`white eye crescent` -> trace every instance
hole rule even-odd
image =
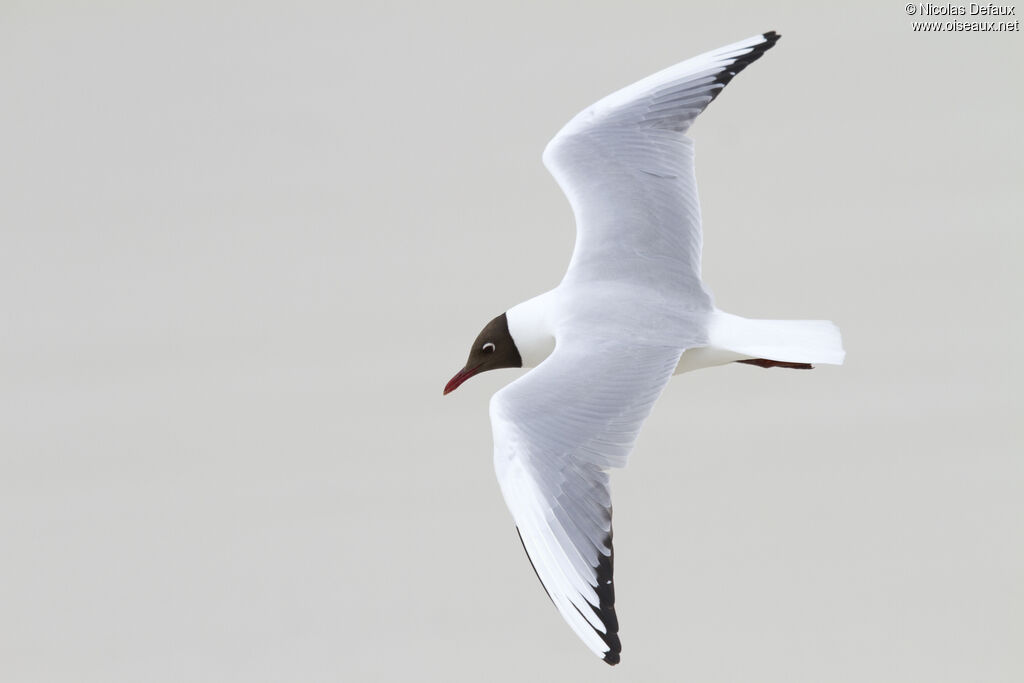
[[[494,351],[496,346],[492,343],[488,342],[489,343],[485,343],[482,347],[482,351],[486,353],[489,353]]]

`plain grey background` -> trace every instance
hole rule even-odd
[[[902,3],[357,3],[6,2],[0,8],[0,674],[4,681],[984,681],[1024,681],[1024,471],[1019,400],[1024,96],[1021,33],[914,33]],[[526,561],[493,476],[487,399],[519,371],[492,372],[441,398],[481,325],[501,311],[558,283],[573,246],[572,212],[539,160],[544,144],[573,114],[605,94],[677,61],[772,28],[784,36],[776,48],[736,79],[693,128],[705,227],[705,276],[723,309],[753,317],[830,318],[842,326],[847,365],[796,373],[735,366],[675,378],[645,428],[628,469],[614,473],[617,591],[624,661],[613,670],[588,653],[551,607]]]

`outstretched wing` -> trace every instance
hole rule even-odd
[[[542,158],[569,200],[577,221],[577,240],[565,281],[613,280],[646,285],[704,306],[710,305],[710,298],[700,282],[701,222],[693,159],[693,143],[685,134],[695,119],[737,73],[754,61],[779,40],[776,32],[768,32],[685,61],[655,74],[602,99],[573,118],[549,143]]]
[[[610,664],[618,663],[621,649],[614,605],[612,534],[608,468],[624,466],[641,427],[677,365],[683,349],[590,340],[583,341],[561,340],[550,358],[493,396],[490,407],[495,446],[495,467],[502,492],[515,522],[525,549],[542,584],[560,613],[586,645]]]

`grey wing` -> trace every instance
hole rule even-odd
[[[614,603],[611,509],[608,468],[624,466],[642,425],[675,369],[683,349],[658,346],[633,346],[618,342],[586,343],[561,340],[553,354],[538,367],[494,395],[490,408],[495,447],[495,466],[501,490],[518,529],[524,547],[540,581],[564,619],[591,650],[612,664],[617,663],[621,649]]]
[[[577,240],[565,281],[615,280],[647,285],[710,307],[710,299],[701,282],[701,220],[694,168],[692,141],[684,135],[695,119],[737,73],[758,58],[778,40],[778,34],[769,32],[690,59],[642,80],[603,99],[574,117],[549,143],[542,158],[570,202],[577,220]]]

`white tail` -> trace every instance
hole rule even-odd
[[[708,347],[686,350],[676,370],[676,374],[705,367],[741,360],[757,359],[804,364],[842,364],[845,356],[839,328],[829,320],[771,320],[749,319],[716,310],[710,321],[708,332]]]

